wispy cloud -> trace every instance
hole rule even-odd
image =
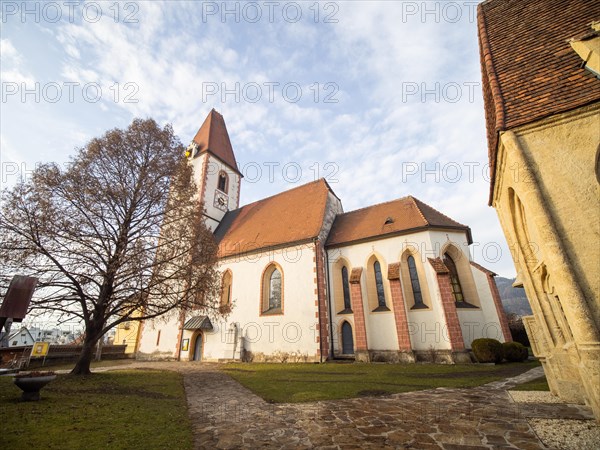
[[[325,10],[321,2],[317,21],[310,3],[303,4],[303,17],[295,23],[282,16],[281,5],[270,22],[264,4],[262,18],[257,23],[218,14],[203,17],[203,2],[140,2],[135,24],[116,21],[109,14],[94,24],[83,20],[40,25],[44,39],[31,33],[32,44],[60,49],[58,58],[45,61],[43,69],[58,74],[60,82],[97,83],[104,94],[98,103],[82,102],[29,108],[30,129],[52,143],[64,138],[64,126],[70,129],[62,152],[54,152],[51,157],[66,159],[73,146],[114,126],[126,126],[133,116],[153,117],[162,122],[171,122],[184,143],[188,142],[213,106],[224,115],[240,167],[263,167],[263,173],[255,180],[248,176],[242,187],[242,202],[249,202],[321,176],[326,176],[347,210],[411,194],[472,227],[475,240],[504,242],[494,211],[487,207],[486,148],[475,23],[465,6],[460,20],[453,21],[449,11],[435,14],[407,9],[409,3],[433,9],[438,2],[335,2],[337,10]],[[11,43],[19,27],[8,25],[3,31],[2,50],[3,60],[12,61],[6,76],[22,75],[26,83],[34,80],[26,70],[34,55],[17,51]],[[16,121],[9,131],[3,122],[3,139],[24,144],[18,151],[32,152],[41,141],[33,139],[30,146]],[[494,270],[509,276],[514,270],[507,251],[500,262],[487,264]],[[300,176],[282,171],[288,163],[301,168]],[[63,125],[47,126],[48,118],[40,114],[53,114]],[[25,117],[23,105],[9,104],[16,116]],[[270,178],[267,164],[278,162]],[[455,181],[455,166],[464,171]],[[327,14],[338,22],[325,23]]]

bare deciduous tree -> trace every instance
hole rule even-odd
[[[40,282],[31,304],[35,310],[78,316],[86,325],[82,352],[73,370],[72,374],[87,374],[96,344],[105,333],[122,322],[157,317],[177,308],[211,308],[218,311],[218,275],[215,269],[216,249],[212,234],[205,226],[191,169],[183,155],[183,148],[169,125],[161,129],[154,120],[135,119],[126,130],[116,129],[90,141],[63,169],[56,164],[46,164],[37,168],[30,179],[3,192],[0,216],[0,262],[3,266],[2,281],[4,287],[14,273],[38,277]]]

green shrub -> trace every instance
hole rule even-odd
[[[472,342],[472,350],[474,355],[478,362],[483,363],[500,363],[503,358],[503,351],[502,344],[498,341],[494,339],[484,338],[476,339]]]
[[[502,344],[502,348],[504,359],[510,362],[520,362],[525,361],[528,357],[528,351],[525,346],[518,342],[506,342]]]

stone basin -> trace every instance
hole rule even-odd
[[[55,379],[56,379],[56,375],[44,375],[42,376],[37,376],[33,377],[27,376],[15,376],[13,379],[14,382],[23,392],[21,399],[24,401],[40,401],[40,390],[46,385]]]

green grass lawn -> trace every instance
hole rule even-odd
[[[15,386],[11,376],[0,377],[0,448],[28,449],[95,449],[100,448],[123,449],[192,449],[193,443],[181,374],[165,371],[140,370],[98,373],[84,378],[62,375],[41,390],[41,400],[37,402],[20,402],[21,390]]]
[[[523,391],[549,391],[550,389],[548,385],[546,377],[542,376],[542,377],[538,378],[522,384],[518,385],[510,390]]]
[[[347,398],[372,395],[383,395],[441,387],[462,388],[478,386],[493,381],[517,375],[539,365],[537,361],[520,363],[510,363],[498,365],[453,365],[419,364],[402,365],[396,364],[258,364],[231,363],[224,366],[222,370],[264,399],[273,402],[300,402]]]

